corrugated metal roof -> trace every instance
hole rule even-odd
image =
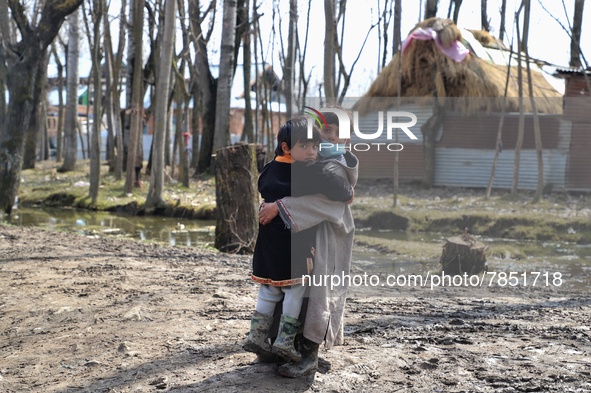
[[[591,69],[584,70],[581,68],[574,68],[571,67],[567,68],[556,68],[555,71],[558,74],[576,74],[583,75],[583,73],[588,74],[586,75],[591,75]]]

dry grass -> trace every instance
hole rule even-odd
[[[466,59],[458,63],[443,54],[432,41],[413,40],[401,56],[399,51],[378,76],[367,92],[353,107],[363,113],[386,109],[394,104],[396,97],[400,94],[403,104],[410,99],[437,97],[446,108],[466,113],[500,111],[504,102],[506,110],[515,112],[519,111],[519,91],[517,66],[510,67],[492,64],[470,53]],[[561,113],[562,111],[561,95],[548,83],[540,72],[532,70],[533,97],[539,113]],[[448,46],[456,40],[461,40],[461,31],[450,21],[437,18],[431,18],[416,25],[414,29],[430,27],[437,31],[444,46]],[[523,97],[530,97],[528,89],[528,77],[524,66],[522,82]],[[523,105],[525,112],[532,112],[532,102],[525,98]],[[501,99],[505,94],[505,85],[509,73],[509,81],[506,100]],[[444,100],[453,96],[454,100]]]
[[[149,176],[142,172],[142,188],[134,188],[131,194],[124,194],[124,187],[125,179],[117,180],[109,173],[107,166],[101,166],[101,183],[97,203],[93,205],[89,197],[89,160],[82,160],[77,163],[74,171],[63,173],[57,173],[56,169],[61,166],[53,161],[45,161],[36,164],[36,169],[24,170],[19,190],[20,203],[24,205],[35,205],[51,203],[57,206],[75,207],[96,210],[118,210],[125,206],[130,213],[137,213],[144,205],[149,187]],[[163,191],[163,198],[171,208],[170,215],[184,212],[184,216],[189,217],[211,218],[215,207],[215,185],[212,176],[205,176],[198,179],[191,179],[190,187],[186,188],[177,182],[167,181]]]

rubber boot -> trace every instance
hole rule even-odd
[[[320,345],[304,337],[300,346],[302,359],[298,362],[290,363],[283,365],[278,368],[278,373],[284,377],[297,378],[307,376],[312,374],[318,369],[318,354]]]
[[[249,352],[253,352],[259,354],[271,354],[271,346],[267,340],[271,326],[273,322],[273,314],[268,315],[255,311],[251,319],[251,328],[249,334],[243,347],[243,349]]]
[[[300,325],[298,319],[283,314],[280,319],[279,334],[272,347],[272,351],[290,361],[297,362],[301,360],[301,355],[294,347],[294,340]]]
[[[262,352],[257,353],[257,362],[262,363],[277,363],[284,364],[285,362],[284,358],[281,356],[277,354],[270,352],[264,351],[260,351]]]

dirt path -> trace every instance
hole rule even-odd
[[[173,248],[24,228],[0,226],[0,392],[251,392],[349,392],[458,392],[463,391],[486,392],[591,392],[591,301],[588,295],[561,292],[553,288],[507,291],[499,289],[495,296],[479,298],[466,291],[459,297],[442,296],[426,297],[424,292],[408,292],[403,296],[372,296],[356,290],[347,306],[346,345],[321,352],[321,368],[313,377],[296,381],[276,376],[276,365],[253,364],[254,356],[241,349],[255,301],[256,288],[248,279],[250,258],[224,255],[208,251]]]

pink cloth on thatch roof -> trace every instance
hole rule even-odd
[[[463,61],[469,53],[469,51],[462,43],[457,40],[447,48],[443,46],[436,32],[431,28],[421,29],[423,28],[417,28],[409,34],[402,44],[402,54],[405,50],[412,41],[412,40],[416,39],[424,41],[430,40],[434,40],[437,47],[442,53],[457,62]]]

